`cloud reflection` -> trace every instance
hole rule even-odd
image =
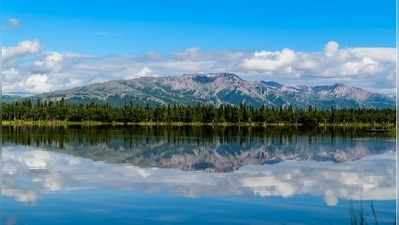
[[[304,194],[323,197],[326,205],[336,205],[340,199],[386,200],[395,198],[395,153],[391,151],[378,155],[368,156],[356,161],[351,161],[340,163],[290,160],[270,165],[257,165],[245,166],[236,171],[228,173],[218,173],[183,171],[176,169],[144,168],[123,164],[111,164],[73,156],[61,153],[44,151],[38,147],[2,146],[0,162],[1,196],[10,197],[19,202],[34,203],[48,193],[80,190],[85,189],[108,188],[115,190],[127,190],[141,192],[164,192],[189,197],[195,197],[209,195],[233,196],[242,195],[253,195],[261,197],[268,197],[272,196],[287,197]]]

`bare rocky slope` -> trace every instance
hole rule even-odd
[[[32,98],[53,101],[63,99],[70,102],[77,103],[88,103],[92,102],[103,103],[107,103],[116,106],[133,103],[139,105],[162,105],[175,104],[182,105],[213,104],[217,105],[224,104],[228,104],[237,105],[242,103],[259,107],[263,105],[274,107],[288,106],[301,107],[314,106],[320,108],[328,108],[332,107],[341,108],[357,108],[361,107],[370,108],[393,108],[395,104],[394,98],[385,95],[369,92],[363,89],[340,84],[317,86],[292,86],[281,84],[276,82],[254,81],[247,81],[232,73],[216,73],[214,74],[188,74],[180,76],[150,77],[144,77],[128,80],[118,80],[88,85],[67,90],[56,91],[35,96]]]

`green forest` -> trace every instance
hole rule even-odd
[[[394,124],[396,111],[393,109],[338,109],[320,110],[310,106],[305,109],[296,109],[292,107],[277,108],[259,107],[258,108],[243,104],[238,106],[226,105],[215,106],[211,105],[183,106],[175,105],[151,107],[152,106],[139,106],[132,104],[126,105],[122,107],[112,107],[108,105],[90,104],[85,105],[81,104],[71,104],[62,100],[55,102],[44,102],[27,100],[13,103],[2,103],[1,112],[1,120],[6,121],[20,120],[37,121],[77,121],[120,122],[124,123],[157,122],[207,123],[282,123],[301,124],[310,126],[314,126],[323,123],[365,123]]]

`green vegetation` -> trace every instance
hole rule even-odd
[[[3,103],[1,117],[4,125],[72,125],[76,124],[85,125],[100,125],[107,124],[120,125],[127,124],[160,125],[164,124],[183,125],[202,125],[206,124],[227,126],[232,125],[253,126],[276,125],[285,125],[324,126],[357,126],[361,127],[365,126],[380,127],[394,127],[396,110],[392,109],[340,109],[318,110],[317,108],[309,107],[305,110],[291,107],[280,108],[256,107],[245,105],[236,106],[226,105],[217,106],[209,105],[187,106],[139,106],[132,104],[121,107],[112,107],[108,105],[94,104],[71,104],[61,100],[57,102],[34,102],[28,100],[24,101],[11,103]]]

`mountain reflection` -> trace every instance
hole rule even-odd
[[[191,197],[214,195],[229,196],[252,195],[264,197],[275,196],[289,197],[296,195],[309,195],[322,196],[327,205],[335,205],[341,199],[361,199],[380,200],[395,199],[395,153],[390,151],[377,155],[367,156],[359,160],[339,163],[327,162],[319,162],[312,160],[302,161],[290,160],[275,164],[244,166],[230,173],[217,173],[186,171],[176,169],[154,168],[143,168],[126,164],[111,164],[57,152],[50,152],[38,147],[26,147],[18,145],[4,145],[1,150],[0,169],[0,179],[2,180],[0,188],[2,196],[14,198],[17,202],[34,203],[46,194],[100,188],[153,193],[159,192]]]
[[[261,197],[277,196],[284,197],[299,195],[309,195],[322,196],[328,205],[335,205],[341,199],[363,199],[378,200],[395,199],[395,143],[393,138],[382,135],[371,135],[363,130],[353,129],[326,129],[306,130],[279,128],[239,128],[235,127],[223,128],[201,127],[133,127],[55,128],[3,127],[1,134],[1,157],[0,162],[1,196],[14,198],[18,202],[35,203],[45,194],[101,188],[153,193],[166,193],[191,197],[212,195],[229,196],[251,195]]]
[[[189,171],[205,170],[219,172],[231,172],[248,165],[255,165],[272,164],[288,160],[307,160],[341,162],[357,160],[369,155],[380,154],[394,149],[395,141],[388,137],[371,137],[362,130],[352,129],[329,129],[301,130],[293,128],[239,128],[235,127],[223,128],[201,127],[159,127],[155,128],[147,127],[115,128],[110,127],[88,128],[21,128],[3,127],[1,136],[3,145],[14,144],[39,147],[49,151],[65,153],[76,156],[104,162],[117,164],[126,163],[144,168],[158,167],[163,168],[176,168]]]

